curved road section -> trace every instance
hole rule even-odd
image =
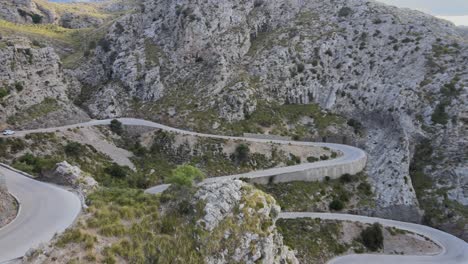
[[[332,220],[352,221],[371,224],[377,222],[388,227],[394,227],[422,235],[429,238],[441,246],[442,250],[440,254],[432,256],[390,255],[364,254],[356,254],[343,256],[332,259],[328,264],[363,264],[367,263],[392,264],[426,264],[430,263],[435,264],[464,264],[468,263],[468,244],[462,240],[454,236],[436,229],[426,226],[410,223],[378,218],[344,214],[324,213],[310,213],[306,212],[300,213],[288,212],[284,212],[279,214],[279,218],[286,219],[313,218]]]
[[[62,231],[72,223],[80,211],[80,201],[75,195],[55,186],[35,181],[8,170],[0,169],[7,177],[7,183],[10,191],[19,200],[21,207],[19,214],[15,220],[0,231],[0,262],[22,256],[28,249],[51,239],[54,233]],[[256,183],[321,180],[326,176],[336,178],[346,173],[354,174],[363,170],[367,160],[366,152],[354,147],[337,144],[288,141],[213,135],[181,130],[149,121],[131,118],[120,118],[119,121],[128,126],[145,126],[183,134],[203,137],[257,142],[300,145],[304,146],[327,147],[341,153],[336,159],[270,169],[241,174],[207,179],[203,182],[213,182],[232,179],[247,178]],[[378,222],[385,226],[391,226],[420,234],[432,239],[441,246],[443,252],[434,256],[395,256],[366,254],[341,256],[330,261],[334,264],[351,263],[359,264],[370,263],[385,264],[389,263],[410,264],[418,263],[457,264],[468,263],[468,244],[462,240],[441,231],[426,226],[384,219],[353,215],[322,213],[281,213],[280,218],[288,219],[305,218],[314,218],[356,221],[366,223]],[[104,125],[110,124],[111,120],[95,120],[84,123],[60,127],[17,132],[15,136],[23,136],[30,133],[53,132],[70,128]],[[150,188],[145,192],[154,194],[159,193],[167,189],[170,185],[164,184]]]
[[[4,175],[9,192],[17,199],[20,206],[17,216],[14,220],[4,227],[0,229],[0,263],[22,257],[30,248],[34,248],[38,246],[42,243],[50,241],[56,233],[61,233],[74,222],[81,209],[81,203],[78,197],[74,194],[59,187],[34,180],[21,174],[5,168],[0,167],[0,173]]]

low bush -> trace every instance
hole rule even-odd
[[[122,135],[123,131],[123,127],[122,124],[119,120],[115,119],[113,119],[110,124],[110,130],[114,133],[118,135]]]
[[[1,99],[7,96],[9,93],[8,89],[4,88],[0,88],[0,99]]]
[[[236,161],[240,163],[244,163],[248,161],[249,158],[250,150],[249,146],[245,144],[241,144],[236,147],[234,154]]]
[[[42,18],[43,18],[41,15],[37,14],[32,14],[31,17],[34,24],[40,24],[42,22]]]
[[[372,191],[371,186],[370,184],[366,182],[363,182],[359,184],[357,188],[359,191],[368,196],[372,195]]]
[[[348,7],[343,7],[339,10],[338,14],[340,17],[344,17],[348,16],[352,13],[352,9]]]
[[[172,171],[171,175],[167,178],[166,182],[180,186],[185,186],[189,187],[193,185],[194,181],[198,182],[204,180],[205,176],[199,169],[190,165],[181,165]]]
[[[353,181],[353,176],[350,176],[352,175],[345,173],[347,174],[342,174],[344,175],[340,176],[340,182],[345,183],[349,183]]]
[[[343,209],[344,207],[344,202],[342,202],[342,201],[338,199],[334,199],[331,203],[330,201],[329,208],[332,210],[339,211]]]
[[[372,251],[376,251],[382,248],[383,248],[383,237],[382,228],[380,224],[376,223],[375,222],[372,226],[368,227],[362,231],[360,237],[362,241],[362,242],[368,249]]]
[[[105,172],[111,176],[117,178],[124,178],[126,177],[128,173],[128,169],[125,167],[121,166],[116,163],[113,163],[112,165],[106,168],[105,167]]]
[[[65,146],[64,150],[67,155],[72,156],[77,156],[81,155],[83,151],[83,147],[80,143],[76,142],[71,142],[66,145]]]

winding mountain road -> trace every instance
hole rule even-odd
[[[8,188],[21,204],[21,209],[16,219],[8,225],[0,230],[0,262],[19,257],[25,254],[28,249],[51,239],[56,232],[60,232],[72,224],[79,212],[81,206],[78,197],[56,186],[36,181],[9,170],[0,169],[6,176]],[[289,141],[212,135],[181,130],[149,121],[131,118],[120,118],[119,121],[128,126],[145,126],[188,135],[221,139],[242,140],[254,142],[269,142],[281,144],[290,144],[306,146],[327,147],[340,153],[336,159],[303,164],[280,168],[276,168],[235,175],[207,179],[205,182],[211,182],[230,179],[249,178],[255,182],[282,182],[303,180],[307,181],[320,180],[326,176],[337,177],[345,173],[354,174],[364,169],[367,157],[364,151],[354,147],[338,144]],[[329,263],[378,263],[382,264],[391,263],[405,263],[464,264],[468,263],[468,244],[454,236],[432,228],[420,225],[383,219],[351,215],[323,213],[281,213],[280,218],[288,219],[297,218],[315,218],[357,221],[365,223],[371,223],[378,222],[385,226],[391,226],[421,234],[433,240],[441,246],[443,252],[434,256],[399,256],[362,254],[344,256],[333,259]],[[110,124],[111,120],[94,120],[89,122],[61,127],[21,131],[17,132],[14,136],[19,137],[34,133],[62,131],[71,128],[84,127]],[[169,185],[163,184],[146,190],[147,193],[159,193],[167,189]]]
[[[5,177],[9,192],[16,198],[20,205],[18,213],[16,217],[11,223],[0,229],[0,263],[21,257],[30,249],[50,241],[56,233],[62,232],[72,224],[78,215],[81,209],[81,202],[77,195],[53,185],[34,180],[21,174],[0,166],[0,171]]]

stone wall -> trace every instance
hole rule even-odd
[[[301,170],[283,173],[275,175],[258,177],[250,178],[250,182],[261,184],[276,183],[299,181],[315,181],[324,179],[327,176],[332,179],[336,179],[345,174],[353,175],[363,171],[366,166],[367,156],[364,155],[358,159],[348,163],[340,163],[328,165],[306,168],[301,171]]]

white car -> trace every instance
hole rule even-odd
[[[11,130],[4,130],[2,134],[6,136],[15,134],[15,131]]]

